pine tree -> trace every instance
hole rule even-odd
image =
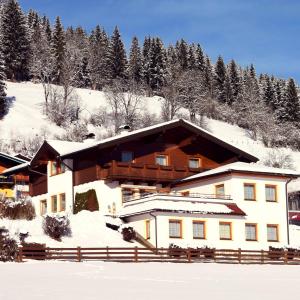
[[[200,44],[197,44],[196,49],[195,55],[196,63],[196,68],[202,72],[204,72],[205,68],[205,59],[202,48],[201,48]]]
[[[298,122],[300,121],[300,106],[299,99],[296,86],[294,80],[290,78],[287,83],[285,91],[283,97],[283,107],[281,111],[281,114],[278,116],[280,120],[292,122],[297,123],[297,126],[299,126]]]
[[[213,81],[214,83],[213,72],[213,68],[211,64],[211,62],[208,56],[206,56],[205,61],[204,78],[204,83],[207,88],[208,92],[208,96],[211,98],[214,98],[215,92],[214,86]]]
[[[196,60],[195,49],[195,45],[193,44],[189,47],[188,54],[188,69],[191,70],[195,70],[196,68]]]
[[[115,27],[113,34],[111,38],[109,50],[109,61],[111,76],[112,79],[121,78],[126,78],[127,61],[125,49],[121,36],[119,32],[118,27]]]
[[[226,68],[222,57],[220,56],[219,56],[216,63],[214,71],[214,78],[217,95],[218,100],[223,103],[226,102],[226,98],[224,96],[224,86],[226,78]]]
[[[132,41],[132,45],[131,45],[129,62],[128,67],[128,77],[132,79],[138,83],[140,83],[142,80],[142,67],[143,69],[142,62],[142,56],[137,37],[134,37]]]
[[[143,45],[143,49],[142,54],[143,54],[142,58],[143,62],[143,66],[142,73],[143,79],[147,86],[151,85],[150,84],[150,54],[151,44],[151,40],[150,35],[149,37],[145,37]]]
[[[189,51],[187,43],[186,44],[185,40],[181,39],[179,42],[178,40],[176,44],[177,56],[179,64],[180,65],[182,70],[187,70],[188,66],[188,53]]]
[[[1,56],[3,55],[0,55],[0,119],[5,115],[6,109],[6,94],[5,90],[6,90],[5,80],[6,78],[4,66],[4,62]]]
[[[234,60],[231,60],[228,66],[228,70],[230,83],[232,92],[232,97],[228,104],[230,104],[237,100],[242,91],[242,85],[240,76],[238,71],[237,66]]]
[[[61,83],[61,79],[63,66],[65,57],[65,49],[66,45],[65,40],[65,35],[63,27],[60,20],[60,17],[57,17],[56,19],[52,40],[52,54],[54,58],[54,81],[57,83]]]
[[[5,65],[6,74],[8,79],[17,80],[27,80],[28,78],[30,48],[29,41],[29,35],[25,17],[17,1],[15,0],[9,0],[3,7],[1,24],[2,42],[2,47],[3,57]]]
[[[98,24],[92,32],[89,39],[89,63],[91,83],[93,88],[101,90],[109,81],[111,77],[109,65],[109,40],[105,31],[101,29]]]
[[[265,82],[263,90],[263,98],[267,106],[269,106],[274,112],[276,109],[276,97],[274,89],[273,83],[268,75],[266,75],[265,78]]]

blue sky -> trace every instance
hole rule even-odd
[[[128,48],[133,35],[137,36],[142,40],[145,35],[160,36],[166,45],[173,43],[178,39],[183,38],[189,42],[199,42],[207,54],[215,60],[220,53],[227,62],[233,58],[241,65],[254,64],[258,72],[268,73],[283,78],[293,77],[300,83],[300,0],[294,0],[18,0],[25,11],[31,8],[49,16],[52,22],[58,14],[60,15],[65,26],[74,25],[81,25],[89,31],[98,23],[111,33],[115,25],[119,26],[123,38]]]

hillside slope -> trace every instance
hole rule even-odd
[[[17,83],[7,82],[7,93],[8,97],[15,97],[8,114],[0,122],[0,142],[10,143],[13,140],[17,140],[28,136],[41,135],[46,138],[52,139],[55,135],[60,135],[64,133],[65,129],[59,127],[47,120],[43,112],[43,106],[44,98],[42,85],[29,82],[25,83]],[[255,141],[248,136],[245,130],[236,126],[218,120],[206,119],[207,129],[220,138],[252,154],[260,159],[261,163],[272,149],[266,147],[259,141]],[[80,97],[83,109],[82,117],[86,118],[101,107],[108,107],[108,102],[103,92],[86,89],[76,89],[77,93]],[[145,98],[143,102],[144,110],[156,115],[158,118],[161,114],[161,102],[157,96],[150,98]],[[300,171],[300,152],[292,151],[287,148],[282,148],[282,152],[290,155],[295,169]],[[187,114],[182,109],[181,114]],[[294,189],[293,185],[289,185]]]

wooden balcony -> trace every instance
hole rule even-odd
[[[121,162],[113,161],[105,165],[101,168],[100,175],[99,179],[122,180],[136,180],[150,182],[167,183],[187,177],[208,170],[201,168],[196,168],[169,166],[165,166],[145,164],[135,163],[127,163]]]

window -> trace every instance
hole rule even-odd
[[[257,225],[255,224],[245,224],[245,233],[246,241],[257,241]]]
[[[255,184],[244,184],[244,199],[246,200],[255,201]]]
[[[166,155],[157,155],[156,158],[156,164],[163,166],[167,166],[168,164],[168,160]]]
[[[277,191],[276,186],[272,185],[266,185],[265,187],[265,191],[266,201],[272,202],[276,202],[277,200]]]
[[[121,161],[124,162],[131,162],[135,159],[134,158],[133,152],[129,151],[123,151],[122,154]]]
[[[278,229],[278,225],[272,225],[268,224],[267,227],[267,240],[270,242],[278,242],[279,240]]]
[[[65,193],[63,193],[59,195],[60,201],[60,211],[65,211],[66,207],[66,200]]]
[[[193,238],[196,239],[205,239],[205,222],[203,221],[193,221]]]
[[[225,195],[225,191],[224,184],[219,184],[221,185],[216,185],[215,189],[217,197],[218,196],[223,196]]]
[[[65,172],[65,165],[62,163],[58,161],[52,161],[51,164],[51,176],[57,175]]]
[[[40,203],[40,213],[41,215],[45,215],[47,212],[47,200],[41,200]]]
[[[57,212],[57,207],[58,209],[57,204],[57,195],[55,195],[51,197],[51,211],[53,212]]]
[[[289,199],[289,210],[298,211],[300,211],[300,199]]]
[[[189,168],[200,168],[200,159],[198,158],[193,158],[189,159]]]
[[[219,228],[220,240],[232,240],[232,234],[231,223],[227,222],[220,222],[219,224]]]
[[[146,239],[150,239],[150,220],[146,220],[146,225],[145,223],[146,227]]]
[[[182,221],[180,220],[169,220],[169,237],[172,238],[182,238]]]

